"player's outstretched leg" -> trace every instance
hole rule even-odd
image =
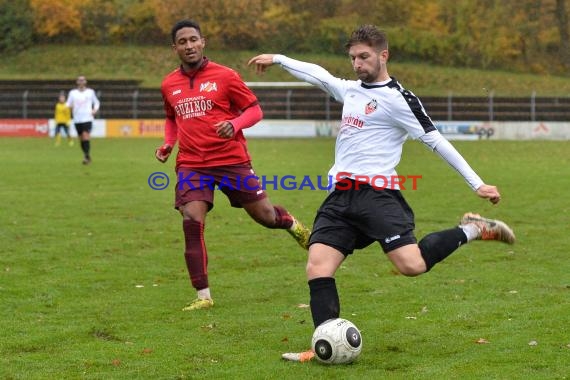
[[[479,234],[476,240],[494,240],[504,242],[510,244],[514,244],[516,238],[511,228],[505,223],[499,220],[485,218],[478,214],[470,213],[465,213],[460,222],[461,225],[474,224],[479,229]]]
[[[267,197],[258,201],[245,204],[243,206],[250,216],[256,221],[267,228],[276,229],[284,229],[290,234],[303,249],[308,250],[309,243],[309,239],[311,232],[308,228],[283,207],[278,205],[272,205]]]

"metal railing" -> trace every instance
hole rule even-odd
[[[493,91],[487,97],[455,97],[451,91],[444,97],[420,97],[427,112],[433,120],[462,121],[570,121],[570,97],[538,97],[534,91],[526,97],[496,97]],[[300,119],[331,120],[340,119],[342,106],[316,87],[295,83],[285,83],[275,84],[249,84],[259,100],[266,119]],[[164,113],[160,90],[156,89],[139,89],[127,91],[99,89],[97,93],[101,103],[99,118],[164,118]],[[0,90],[0,118],[52,118],[58,93],[54,91],[31,89],[20,90]]]

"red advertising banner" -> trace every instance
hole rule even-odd
[[[49,125],[48,119],[0,119],[0,137],[48,137]]]

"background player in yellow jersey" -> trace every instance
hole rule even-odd
[[[61,132],[64,131],[68,141],[69,146],[73,146],[74,144],[73,140],[70,135],[69,131],[69,127],[71,120],[71,109],[67,106],[66,102],[66,98],[65,94],[60,94],[58,100],[55,107],[54,116],[55,121],[56,125],[55,132],[55,146],[59,146],[61,142]]]

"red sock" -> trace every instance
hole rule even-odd
[[[283,207],[279,206],[274,206],[275,214],[275,226],[272,228],[281,229],[286,229],[291,227],[293,223],[293,218]]]
[[[185,250],[184,255],[188,272],[189,273],[192,285],[197,291],[208,287],[208,281],[207,268],[208,260],[206,248],[204,240],[204,225],[203,223],[190,220],[183,220],[183,227],[185,239]]]

